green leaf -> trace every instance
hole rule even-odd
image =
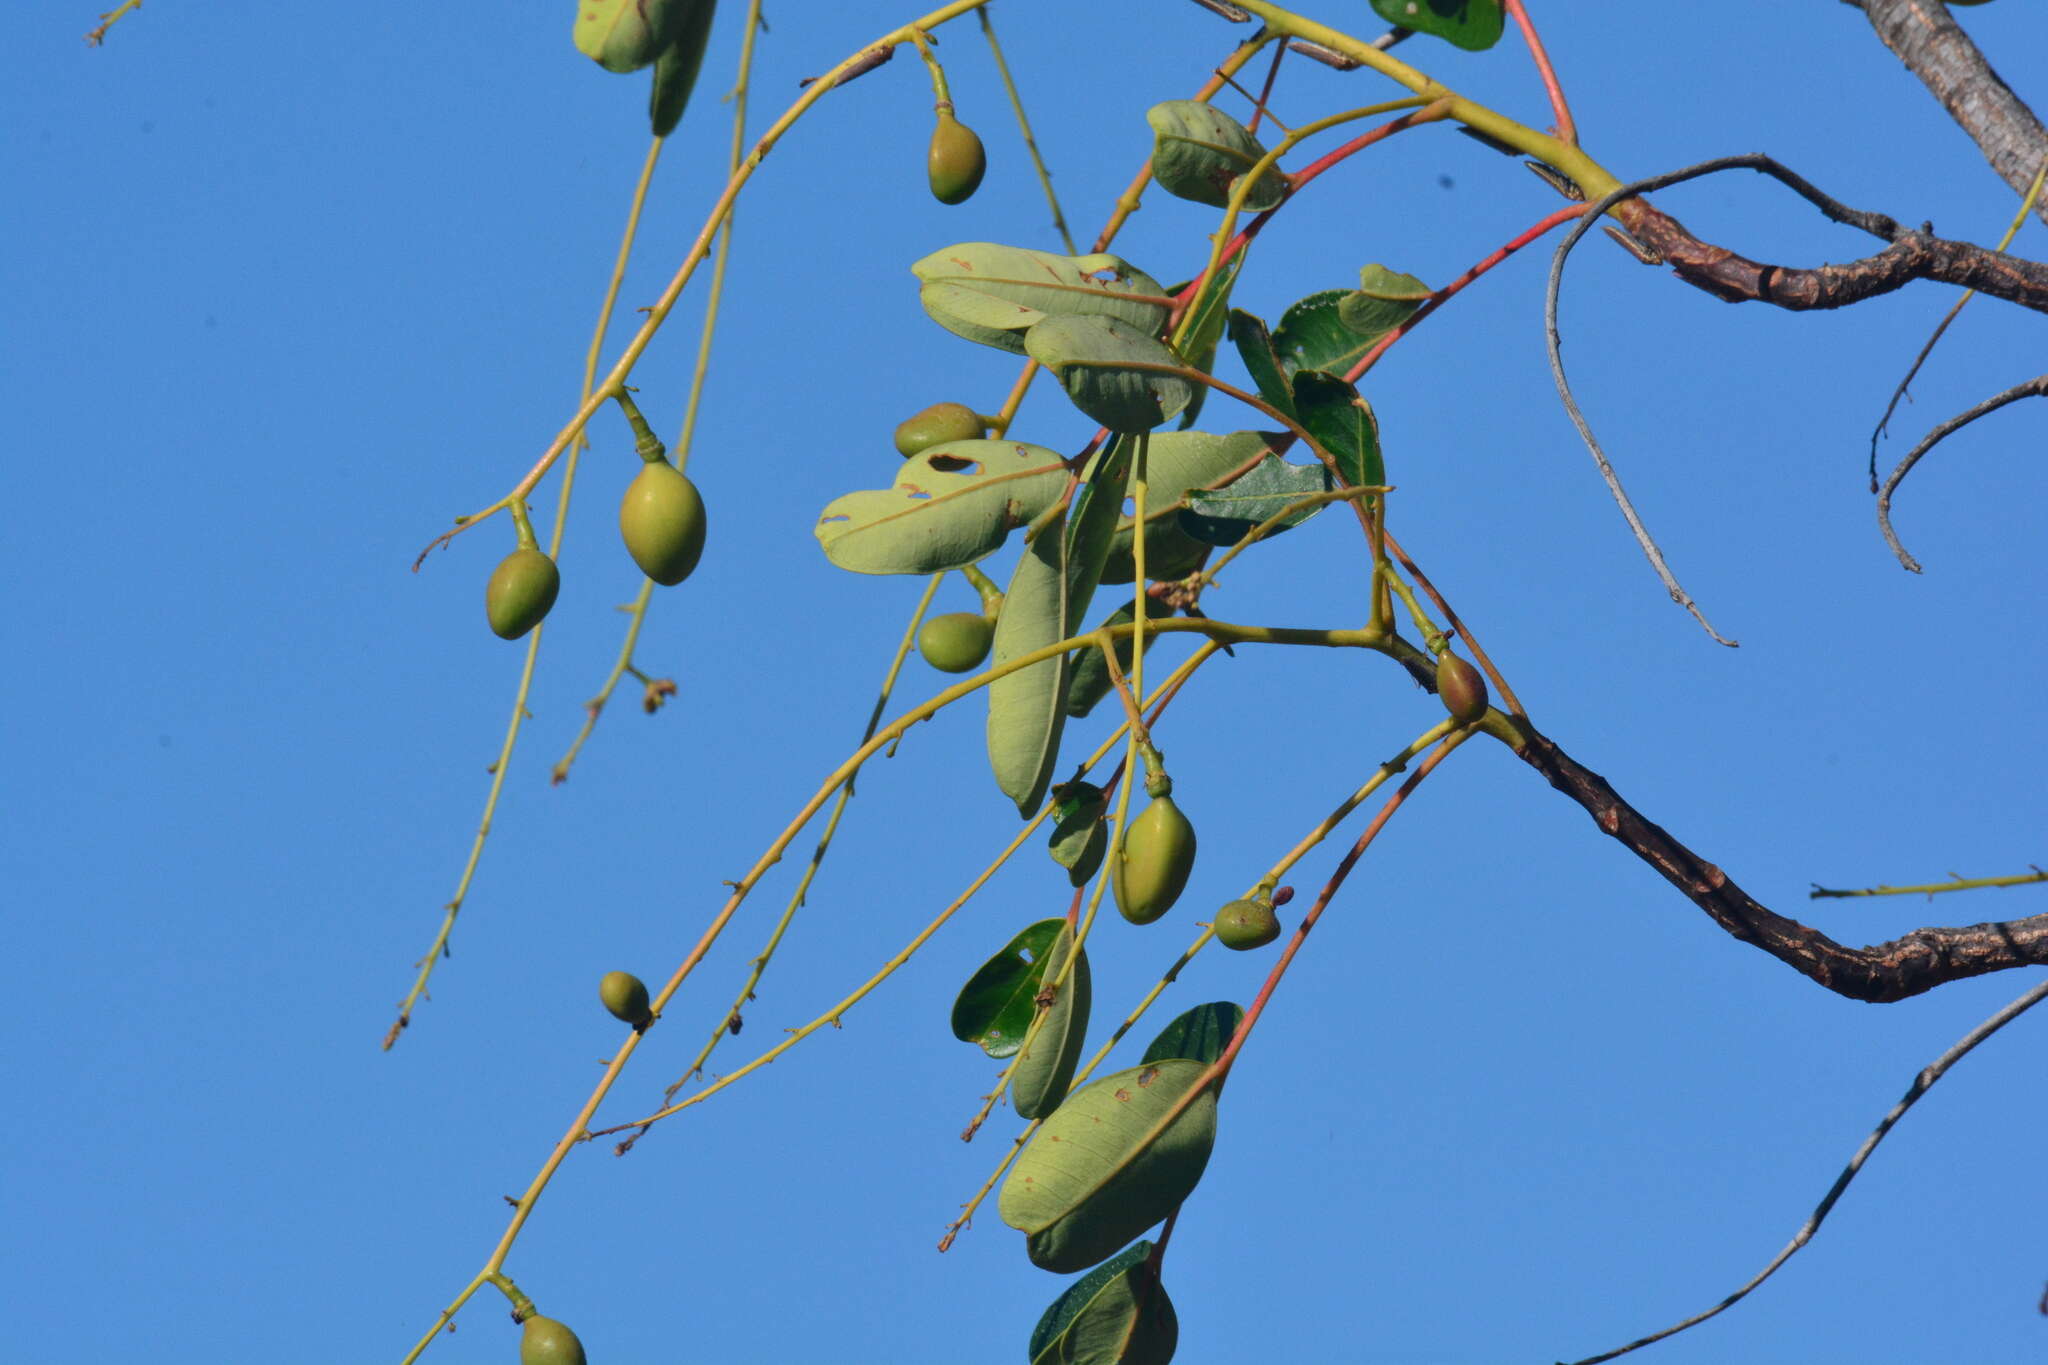
[[[1147,1263],[1153,1244],[1143,1239],[1081,1278],[1048,1306],[1031,1335],[1028,1352],[1032,1365],[1169,1365],[1178,1343],[1178,1321],[1170,1299]]]
[[[1082,315],[1046,317],[1025,333],[1025,352],[1042,364],[1063,384],[1070,400],[1088,416],[1116,433],[1148,431],[1183,409],[1192,401],[1194,385],[1184,377],[1138,366],[1179,366],[1183,363],[1173,350],[1153,335],[1111,316]]]
[[[1099,867],[1106,845],[1106,825],[1103,819],[1107,798],[1102,788],[1078,779],[1053,789],[1054,827],[1048,841],[1048,851],[1053,860],[1068,871],[1071,884],[1077,887],[1085,884]],[[1069,714],[1073,715],[1071,702],[1073,685],[1070,679]]]
[[[1043,1006],[1044,1018],[1017,1060],[1011,1081],[1011,1098],[1016,1113],[1027,1119],[1040,1118],[1053,1111],[1067,1094],[1085,1039],[1092,1001],[1092,988],[1085,948],[1076,950],[1070,927],[1063,926],[1047,958],[1042,979],[1047,989],[1056,981],[1069,953],[1078,951],[1071,976],[1049,1004]]]
[[[1207,283],[1190,308],[1188,325],[1184,328],[1179,348],[1190,366],[1207,374],[1213,373],[1216,357],[1229,313],[1229,298],[1244,259],[1241,253],[1229,262]],[[1191,400],[1180,416],[1179,429],[1186,430],[1194,425],[1210,392],[1208,385],[1196,385]],[[1184,285],[1169,290],[1177,297]]]
[[[1014,1164],[999,1196],[999,1212],[1005,1223],[1027,1233],[1027,1254],[1036,1266],[1059,1273],[1079,1272],[1105,1259],[1177,1208],[1198,1183],[1215,1141],[1216,1099],[1213,1087],[1205,1089],[1154,1142],[1138,1151],[1144,1137],[1201,1079],[1207,1067],[1196,1061],[1175,1059],[1120,1071],[1081,1088],[1044,1121]]]
[[[610,71],[622,74],[638,70],[652,63],[675,44],[686,29],[700,18],[698,9],[709,11],[713,0],[580,0],[572,37],[578,49]]]
[[[1504,12],[1500,0],[1372,0],[1372,8],[1387,21],[1418,32],[1436,36],[1467,50],[1485,50],[1498,42],[1504,30]]]
[[[1067,697],[1068,716],[1076,718],[1085,716],[1112,690],[1113,684],[1099,647],[1079,653],[1070,676]],[[1135,618],[1135,602],[1125,601],[1101,623],[1104,628],[1130,624]],[[1174,608],[1157,598],[1148,595],[1144,598],[1147,619],[1159,619],[1172,616]],[[1128,674],[1132,658],[1131,639],[1127,637],[1118,641],[1114,648],[1119,669]],[[1158,639],[1156,634],[1147,633],[1144,644],[1147,652]],[[1073,884],[1079,885],[1087,879],[1083,876]],[[1148,536],[1148,553],[1152,540]]]
[[[1178,506],[1193,490],[1223,487],[1252,469],[1285,437],[1274,433],[1242,431],[1223,435],[1201,432],[1160,433],[1151,437],[1147,460],[1146,554],[1148,578],[1161,581],[1183,576],[1201,562],[1207,547],[1184,532],[1178,523]],[[1100,579],[1107,585],[1133,582],[1135,518],[1122,518]]]
[[[1153,177],[1170,195],[1217,207],[1226,207],[1237,181],[1268,151],[1240,122],[1211,104],[1177,99],[1156,105],[1145,116],[1155,138],[1151,164]],[[1289,188],[1285,174],[1271,166],[1245,195],[1244,208],[1256,212],[1274,207],[1284,199]]]
[[[1102,316],[1114,318],[1151,337],[1162,333],[1173,304],[1155,280],[1111,254],[1074,257],[983,242],[956,244],[917,261],[910,269],[921,282],[920,303],[935,321],[964,338],[1020,355],[1025,353],[1025,333],[1038,322],[1052,316]]]
[[[1245,1011],[1233,1002],[1221,1001],[1196,1006],[1176,1017],[1155,1039],[1144,1054],[1143,1061],[1148,1064],[1182,1057],[1208,1066],[1218,1058],[1239,1026]]]
[[[946,443],[924,450],[903,464],[891,489],[854,492],[834,500],[823,509],[814,531],[830,561],[842,568],[868,574],[927,574],[974,563],[1000,546],[1014,528],[1031,522],[1054,505],[1067,488],[1067,475],[1062,457],[1047,448],[1006,441],[972,440]]]
[[[1376,419],[1371,408],[1352,385],[1331,375],[1309,370],[1294,376],[1300,423],[1322,447],[1335,458],[1347,486],[1384,485],[1385,477]]]
[[[1005,1058],[1017,1052],[1037,1008],[1035,1002],[1051,948],[1066,925],[1064,918],[1051,918],[1028,925],[977,970],[957,996],[950,1019],[955,1037],[979,1045],[990,1057]]]
[[[1347,370],[1369,350],[1373,342],[1344,325],[1339,312],[1344,300],[1351,297],[1351,291],[1325,290],[1301,298],[1284,312],[1271,340],[1283,371],[1291,378],[1303,370],[1323,370],[1337,375]]]
[[[1267,519],[1300,498],[1335,487],[1330,472],[1320,464],[1295,464],[1269,454],[1251,471],[1220,490],[1190,492],[1178,515],[1179,528],[1192,538],[1216,546],[1234,546]],[[1296,510],[1266,534],[1269,538],[1319,515],[1329,504],[1320,504]],[[1070,709],[1074,691],[1070,687]]]
[[[1361,287],[1339,299],[1337,310],[1339,322],[1366,342],[1368,348],[1410,319],[1432,295],[1433,291],[1418,278],[1372,264],[1361,269]]]
[[[1016,803],[1021,816],[1030,817],[1043,800],[1056,760],[1065,717],[1064,700],[1072,655],[1065,653],[998,678],[988,687],[987,749],[999,788]],[[1069,636],[1065,563],[1065,519],[1062,514],[1043,527],[1026,547],[1011,578],[993,638],[991,666],[998,666]]]
[[[1231,309],[1229,315],[1227,332],[1261,397],[1289,418],[1295,417],[1291,387],[1264,320],[1243,310]]]
[[[699,73],[715,11],[715,0],[697,0],[683,21],[674,43],[657,58],[650,98],[650,122],[654,136],[666,138],[677,126],[685,110]]]

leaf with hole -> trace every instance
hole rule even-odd
[[[829,560],[843,569],[870,574],[927,574],[969,565],[999,548],[1012,530],[1039,517],[1058,501],[1069,481],[1062,457],[1047,448],[1008,441],[966,440],[929,447],[904,462],[891,489],[857,491],[833,500],[821,513],[814,531]]]
[[[1487,50],[1498,42],[1504,30],[1504,10],[1500,0],[1372,0],[1372,8],[1388,22],[1422,33],[1438,37],[1468,51]]]
[[[1214,1146],[1217,1096],[1207,1087],[1155,1138],[1151,1132],[1201,1080],[1207,1068],[1199,1062],[1179,1059],[1122,1070],[1082,1087],[1045,1120],[1018,1158],[1002,1188],[998,1208],[1005,1223],[1027,1234],[1027,1254],[1036,1266],[1059,1273],[1077,1272],[1100,1262],[1171,1213],[1197,1185]]]
[[[1154,1063],[1176,1058],[1188,1059],[1207,1065],[1218,1058],[1239,1026],[1244,1014],[1243,1008],[1232,1002],[1218,1001],[1193,1007],[1179,1015],[1156,1037],[1143,1056],[1144,1063]]]
[[[1022,930],[975,972],[957,996],[951,1015],[952,1030],[958,1039],[979,1045],[990,1057],[1005,1058],[1016,1053],[1037,1010],[1035,999],[1041,985],[1049,951],[1067,923],[1062,917],[1035,922]]]
[[[1381,485],[1386,482],[1376,419],[1371,408],[1352,385],[1329,374],[1306,370],[1294,377],[1300,424],[1334,459],[1347,487]]]
[[[1051,372],[1065,389],[1070,400],[1086,415],[1116,433],[1147,432],[1190,405],[1196,385],[1185,377],[1160,368],[1182,367],[1181,357],[1156,337],[1117,318],[1095,315],[1046,317],[1025,333],[1025,352]]]
[[[979,241],[950,246],[913,263],[911,270],[921,283],[920,302],[932,320],[966,339],[1021,355],[1025,353],[1025,333],[1042,319],[1058,316],[1110,316],[1151,337],[1162,333],[1173,304],[1154,278],[1107,253],[1075,257]]]
[[[1155,138],[1151,162],[1152,177],[1168,194],[1215,207],[1226,207],[1238,181],[1268,151],[1240,122],[1215,106],[1198,101],[1176,100],[1154,105],[1145,116]],[[1272,165],[1246,193],[1242,207],[1256,213],[1274,207],[1285,198],[1289,184],[1284,173]]]
[[[1169,1365],[1178,1343],[1178,1322],[1171,1300],[1147,1262],[1154,1244],[1142,1239],[1075,1282],[1044,1311],[1030,1338],[1028,1350],[1031,1365]]]
[[[1011,1096],[1014,1110],[1022,1117],[1035,1120],[1053,1111],[1067,1095],[1085,1038],[1092,1001],[1092,988],[1085,948],[1075,948],[1071,928],[1064,924],[1047,956],[1040,995],[1056,988],[1054,998],[1042,1007],[1042,1019],[1024,1044],[1011,1078]],[[1077,955],[1065,985],[1054,988],[1070,952]]]
[[[1269,454],[1247,473],[1219,490],[1196,490],[1188,494],[1176,520],[1180,530],[1197,541],[1216,546],[1234,546],[1257,527],[1303,497],[1331,489],[1335,481],[1322,464],[1295,464]],[[1329,503],[1300,508],[1286,516],[1267,532],[1267,539],[1319,515]]]

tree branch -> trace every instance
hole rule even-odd
[[[1632,807],[1602,777],[1579,764],[1547,738],[1528,729],[1528,741],[1516,754],[1589,813],[1600,829],[1630,849],[1734,937],[1762,949],[1832,991],[1855,1000],[1885,1004],[1920,994],[1952,981],[2028,965],[2048,965],[2048,914],[1968,926],[1922,928],[1892,941],[1861,948],[1848,947],[1807,926],[1769,910],[1746,894],[1718,867],[1700,857]]]
[[[2048,132],[2026,104],[2008,87],[1939,0],[1843,0],[1862,11],[1879,38],[1930,91],[1977,146],[1987,162],[2017,192],[2024,192],[2037,169],[2048,156]],[[2035,209],[2044,222],[2048,222],[2048,202]]]

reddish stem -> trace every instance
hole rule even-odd
[[[1520,30],[1541,78],[1555,118],[1554,131],[1561,141],[1577,146],[1576,128],[1551,62],[1522,0],[1504,0],[1504,9],[1515,21]]]
[[[1247,127],[1248,131],[1256,135],[1260,122],[1265,115],[1267,103],[1274,87],[1281,62],[1288,49],[1284,42],[1275,45],[1273,59],[1259,94],[1254,103],[1253,115]]]

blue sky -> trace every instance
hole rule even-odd
[[[345,9],[163,0],[85,49],[90,6],[37,5],[0,54],[9,118],[1,390],[13,419],[9,724],[7,1083],[17,1114],[0,1234],[15,1359],[395,1361],[484,1260],[522,1189],[620,1041],[594,987],[614,967],[663,980],[736,878],[855,740],[920,583],[837,571],[810,534],[825,501],[893,477],[892,426],[933,400],[998,404],[1015,366],[924,318],[907,265],[948,242],[1058,243],[972,20],[939,35],[961,114],[990,147],[988,182],[956,209],[924,191],[930,85],[907,57],[835,93],[778,148],[742,201],[729,295],[690,471],[710,505],[710,543],[696,576],[659,596],[638,657],[680,693],[652,719],[622,694],[563,787],[546,780],[611,659],[637,576],[616,545],[614,505],[635,463],[615,414],[596,422],[525,734],[451,958],[397,1049],[377,1047],[461,870],[522,658],[483,627],[481,585],[512,539],[500,518],[408,573],[421,544],[510,487],[567,417],[645,138],[643,77],[608,77],[570,46],[568,7]],[[1903,488],[1897,521],[1928,572],[1904,574],[1879,540],[1863,480],[1866,433],[1950,295],[1923,285],[1834,316],[1716,303],[1592,238],[1572,260],[1563,317],[1577,391],[1680,575],[1739,651],[1711,644],[1655,585],[1559,408],[1542,360],[1540,247],[1491,275],[1390,354],[1365,386],[1382,422],[1397,532],[1477,629],[1545,732],[1765,902],[1852,943],[2043,909],[2042,889],[1809,904],[1806,889],[2020,872],[2041,858],[2042,555],[2048,408],[2019,404],[1951,440]],[[1714,1303],[1778,1249],[1918,1068],[2040,974],[2011,972],[1884,1008],[1847,1003],[1727,937],[1497,746],[1475,742],[1422,787],[1322,921],[1230,1079],[1215,1156],[1166,1259],[1187,1365],[1254,1360],[1486,1365],[1588,1356]],[[1031,848],[883,991],[771,1068],[657,1131],[626,1159],[580,1149],[550,1188],[507,1269],[603,1363],[1012,1360],[1064,1279],[1033,1269],[990,1205],[944,1257],[931,1247],[1014,1131],[1005,1112],[969,1147],[955,1136],[996,1073],[945,1024],[957,985],[1021,925],[1065,910],[1064,878]],[[2037,1362],[2044,1346],[2038,1015],[1967,1059],[1890,1138],[1814,1244],[1747,1304],[1640,1357],[1661,1362]],[[1994,241],[2015,197],[1845,5],[1699,18],[1672,7],[1542,6],[1539,16],[1590,153],[1626,179],[1737,151],[1769,150],[1848,203]],[[1099,1031],[1138,998],[1196,931],[1367,772],[1441,713],[1388,662],[1332,651],[1249,651],[1210,667],[1158,735],[1203,848],[1183,905],[1149,931],[1107,919],[1092,947]],[[898,949],[1016,829],[966,704],[869,769],[805,911],[717,1070],[812,1018]],[[1321,180],[1267,232],[1235,299],[1265,316],[1376,261],[1442,283],[1558,202],[1510,161],[1440,128],[1397,138]],[[1085,238],[1147,154],[1146,107],[1190,94],[1241,33],[1190,4],[995,12],[1070,220]],[[727,0],[694,106],[664,156],[623,308],[658,294],[722,184],[740,5]],[[1231,621],[1350,626],[1363,611],[1358,543],[1330,516],[1249,555],[1205,605]],[[612,1094],[606,1121],[643,1113],[716,1021],[793,883],[800,855],[771,875]],[[1933,421],[2039,371],[2040,318],[1979,300],[1925,368],[1885,450],[1894,459]],[[1767,260],[1844,260],[1869,247],[1755,175],[1692,184],[1658,200],[1699,233]],[[755,125],[893,18],[804,1],[771,8],[755,83]],[[1514,37],[1486,55],[1414,40],[1403,57],[1537,126],[1549,115]],[[1152,194],[1117,249],[1164,281],[1198,269],[1214,211]],[[2048,14],[2015,0],[1961,13],[2014,88],[2041,101]],[[634,377],[658,431],[679,424],[703,295],[695,286]],[[1275,105],[1293,123],[1397,92],[1291,59]],[[1254,995],[1271,955],[1206,952],[1159,1008]],[[487,1291],[428,1361],[506,1361],[516,1335]],[[1074,450],[1089,426],[1052,391],[1034,395],[1012,434]],[[893,710],[938,691],[941,677],[913,663]],[[1302,865],[1303,904],[1335,861],[1333,847]],[[1257,424],[1213,399],[1205,428]]]

